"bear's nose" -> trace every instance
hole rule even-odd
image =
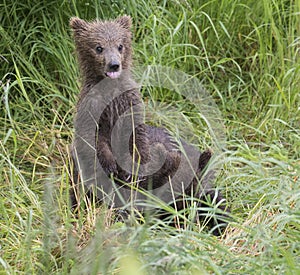
[[[110,71],[114,72],[118,71],[120,66],[119,62],[115,61],[112,61],[109,65],[109,67]]]

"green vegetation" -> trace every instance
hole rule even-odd
[[[166,1],[30,1],[5,1],[0,2],[0,95],[0,274],[225,274],[300,274],[300,181],[299,177],[300,155],[300,0],[229,0],[193,1],[178,0]],[[133,18],[135,64],[169,66],[198,77],[215,100],[226,124],[227,145],[222,160],[222,172],[215,183],[224,193],[232,210],[233,221],[221,237],[213,237],[199,224],[187,226],[185,230],[170,228],[159,221],[149,224],[138,224],[133,218],[131,224],[113,223],[111,210],[91,205],[76,217],[68,208],[68,192],[70,179],[68,146],[72,140],[74,108],[80,85],[80,79],[68,22],[70,17],[76,15],[86,19],[101,18],[114,18],[121,14],[130,14]],[[153,91],[155,99],[168,103],[172,97],[172,91]],[[173,102],[183,114],[183,101]],[[199,145],[203,138],[199,130]],[[150,90],[144,96],[149,96]]]

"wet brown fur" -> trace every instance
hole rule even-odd
[[[130,70],[132,61],[131,36],[131,18],[128,16],[123,16],[111,21],[97,21],[87,22],[75,17],[70,19],[70,25],[73,30],[74,37],[82,78],[82,87],[77,107],[79,107],[83,99],[96,84],[106,77],[107,65],[113,59],[120,60],[120,70]],[[165,163],[159,171],[150,177],[144,179],[144,187],[142,181],[140,186],[146,188],[149,180],[150,179],[154,187],[166,183],[176,172],[182,157],[177,145],[165,129],[150,126],[143,124],[135,129],[137,137],[135,141],[141,158],[141,163],[146,163],[149,159],[149,149],[158,151],[155,155],[159,159],[161,156],[166,158]],[[119,115],[126,111],[130,105],[138,105],[141,101],[140,95],[138,91],[134,90],[125,92],[118,98],[114,99],[110,106],[107,107],[101,116],[99,122],[99,133],[97,147],[97,156],[102,166],[107,174],[114,173],[112,174],[124,181],[128,176],[118,165],[113,155],[110,140],[112,127],[117,120]],[[198,191],[191,195],[205,199],[206,193],[214,197],[214,192],[208,183],[204,188],[205,192],[196,188],[199,184],[198,178],[202,175],[211,157],[211,152],[207,151],[201,155],[199,162],[199,166],[196,172],[197,177],[193,180],[187,193],[191,193],[192,189]],[[184,207],[181,199],[176,203],[178,211]],[[103,50],[101,54],[97,53],[96,48],[100,46]],[[222,196],[218,194],[217,201],[223,200]],[[120,44],[123,46],[121,52],[119,49]],[[115,113],[110,110],[119,110]],[[224,204],[219,208],[224,209]]]
[[[113,56],[121,61],[121,70],[130,69],[132,60],[131,35],[131,18],[128,16],[123,16],[113,21],[102,21],[96,20],[91,22],[87,22],[76,17],[71,18],[70,25],[73,30],[73,34],[81,72],[83,79],[82,78],[83,83],[80,95],[80,100],[88,93],[90,89],[105,77],[105,72],[107,65]],[[96,50],[96,46],[100,46],[104,49],[102,54],[97,54]],[[119,45],[123,45],[122,52],[118,51]]]

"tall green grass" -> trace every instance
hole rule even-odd
[[[0,112],[0,274],[149,274],[298,274],[300,270],[300,192],[299,178],[300,126],[299,91],[300,1],[273,0],[253,1],[232,0],[198,1],[5,1],[0,4],[0,64],[1,91]],[[223,167],[216,183],[225,195],[232,210],[233,220],[220,238],[214,237],[203,228],[203,224],[188,224],[185,230],[170,228],[159,220],[140,224],[133,217],[126,223],[114,222],[112,210],[92,204],[76,216],[68,208],[68,192],[70,179],[68,146],[72,141],[74,108],[80,85],[79,73],[68,23],[70,17],[76,15],[86,19],[101,18],[114,18],[121,14],[130,14],[133,18],[135,65],[160,65],[172,67],[199,78],[213,97],[222,113],[226,125],[227,145],[222,157],[217,159]],[[176,102],[172,91],[154,90],[144,91],[144,96],[167,104],[172,103],[186,116],[183,100]],[[194,124],[200,145],[203,137]]]

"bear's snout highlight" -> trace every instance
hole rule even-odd
[[[119,61],[115,60],[114,60],[110,62],[109,62],[107,66],[107,69],[105,73],[106,76],[113,79],[118,78],[121,74],[121,65]]]
[[[109,68],[111,72],[115,72],[119,71],[120,65],[121,64],[117,61],[111,61],[113,62],[109,63]]]

